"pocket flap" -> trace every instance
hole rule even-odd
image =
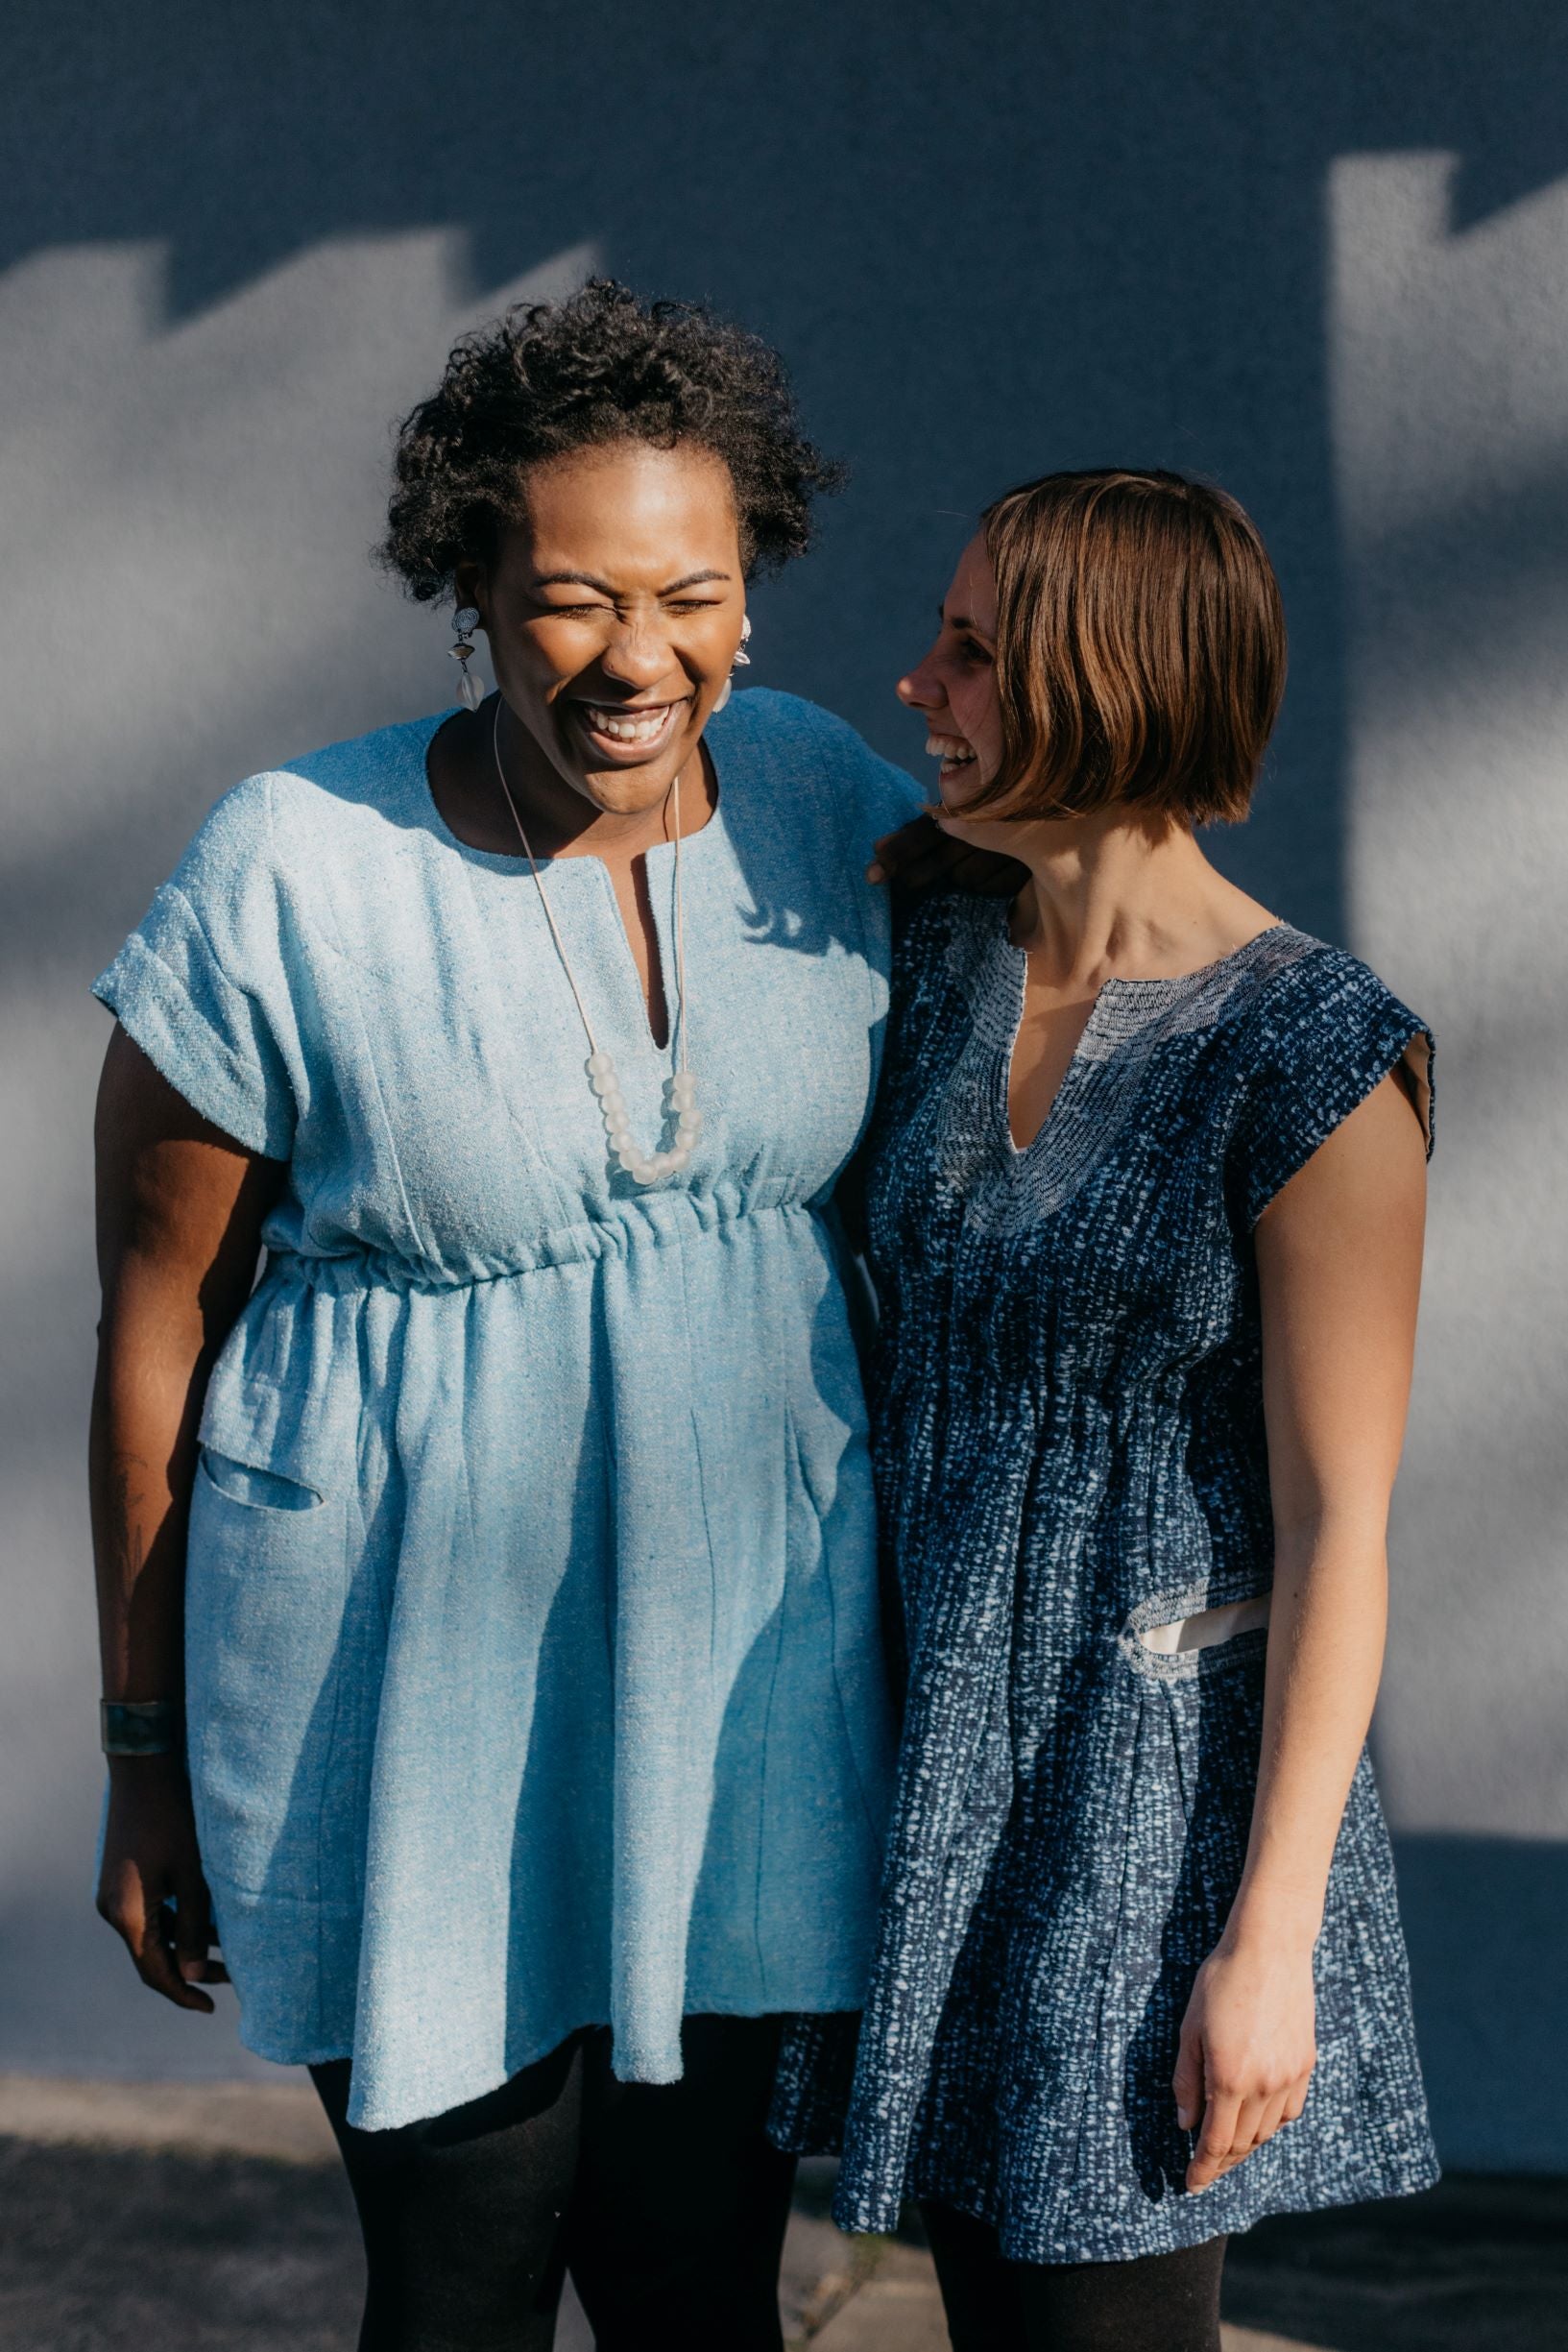
[[[340,1498],[354,1480],[360,1415],[358,1351],[344,1303],[311,1292],[264,1283],[253,1296],[219,1357],[209,1383],[198,1433],[202,1446],[236,1465],[296,1483],[323,1498]]]
[[[250,1507],[303,1513],[323,1507],[325,1497],[316,1490],[268,1468],[249,1465],[204,1444],[202,1456],[205,1472],[214,1488],[227,1498]]]

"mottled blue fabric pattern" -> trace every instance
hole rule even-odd
[[[688,1170],[644,1192],[613,1165],[586,1074],[584,1031],[525,861],[467,848],[442,823],[425,779],[434,717],[343,743],[241,785],[220,803],[97,990],[177,1089],[241,1144],[288,1163],[260,1280],[211,1375],[186,1564],[189,1752],[201,1846],[249,2046],[278,2061],[353,2058],[352,2122],[389,2127],[482,2095],[586,2024],[610,2024],[623,2079],[678,2076],[682,2014],[853,2009],[864,1994],[891,1763],[866,1420],[831,1194],[866,1121],[882,1042],[890,946],[885,898],[862,879],[870,840],[910,813],[916,788],[826,712],[754,690],[711,724],[719,806],[683,852],[692,1062],[708,1125]],[[657,1047],[606,866],[586,856],[550,867],[551,904],[641,1138],[660,1135],[673,1047]],[[671,1002],[673,851],[649,853],[650,891]]]
[[[993,2222],[1010,2258],[1052,2263],[1134,2258],[1243,2228],[1262,2215],[1416,2189],[1435,2178],[1387,1833],[1366,1758],[1359,1764],[1336,1855],[1316,1962],[1320,2058],[1304,2116],[1199,2198],[1181,2187],[1190,2150],[1170,2092],[1181,2020],[1196,1969],[1221,1931],[1242,1865],[1256,1776],[1266,1635],[1170,1655],[1147,1647],[1145,1630],[1267,1588],[1273,1567],[1252,1228],[1270,1198],[1408,1051],[1425,1081],[1431,1046],[1421,1024],[1357,960],[1282,925],[1188,979],[1106,983],[1041,1134],[1021,1152],[1007,1131],[1007,1065],[1023,1004],[1025,963],[995,903],[949,897],[913,917],[897,961],[889,1049],[871,1147],[870,1249],[883,1312],[874,1393],[874,1446],[887,1564],[902,1595],[908,1688],[878,1955],[861,2032],[836,2211],[846,2227],[888,2228],[905,2193],[938,2198]],[[825,2050],[799,2036],[784,2073],[776,2121],[785,2140],[814,2137]]]

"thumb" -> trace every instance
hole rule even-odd
[[[1204,2107],[1205,2082],[1201,2035],[1193,2025],[1183,2025],[1178,2059],[1172,2081],[1179,2127],[1186,2132],[1196,2128]]]

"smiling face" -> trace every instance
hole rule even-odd
[[[997,775],[1002,760],[1001,719],[996,683],[997,589],[993,566],[983,536],[977,534],[962,553],[939,613],[939,633],[922,662],[898,683],[897,692],[906,706],[924,715],[928,730],[927,752],[941,761],[937,781],[944,810],[936,822],[958,838],[991,829],[964,826],[959,814],[966,800]]]
[[[602,811],[630,815],[659,806],[696,745],[740,644],[745,613],[742,563],[731,478],[722,459],[689,444],[664,449],[629,440],[584,449],[532,468],[525,481],[523,515],[506,533],[492,567],[463,566],[457,576],[458,600],[479,608],[497,688],[535,750],[562,782]]]

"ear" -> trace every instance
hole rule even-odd
[[[474,561],[465,560],[456,567],[453,575],[455,607],[458,611],[470,606],[481,613],[481,626],[488,628],[488,576],[484,567]]]

